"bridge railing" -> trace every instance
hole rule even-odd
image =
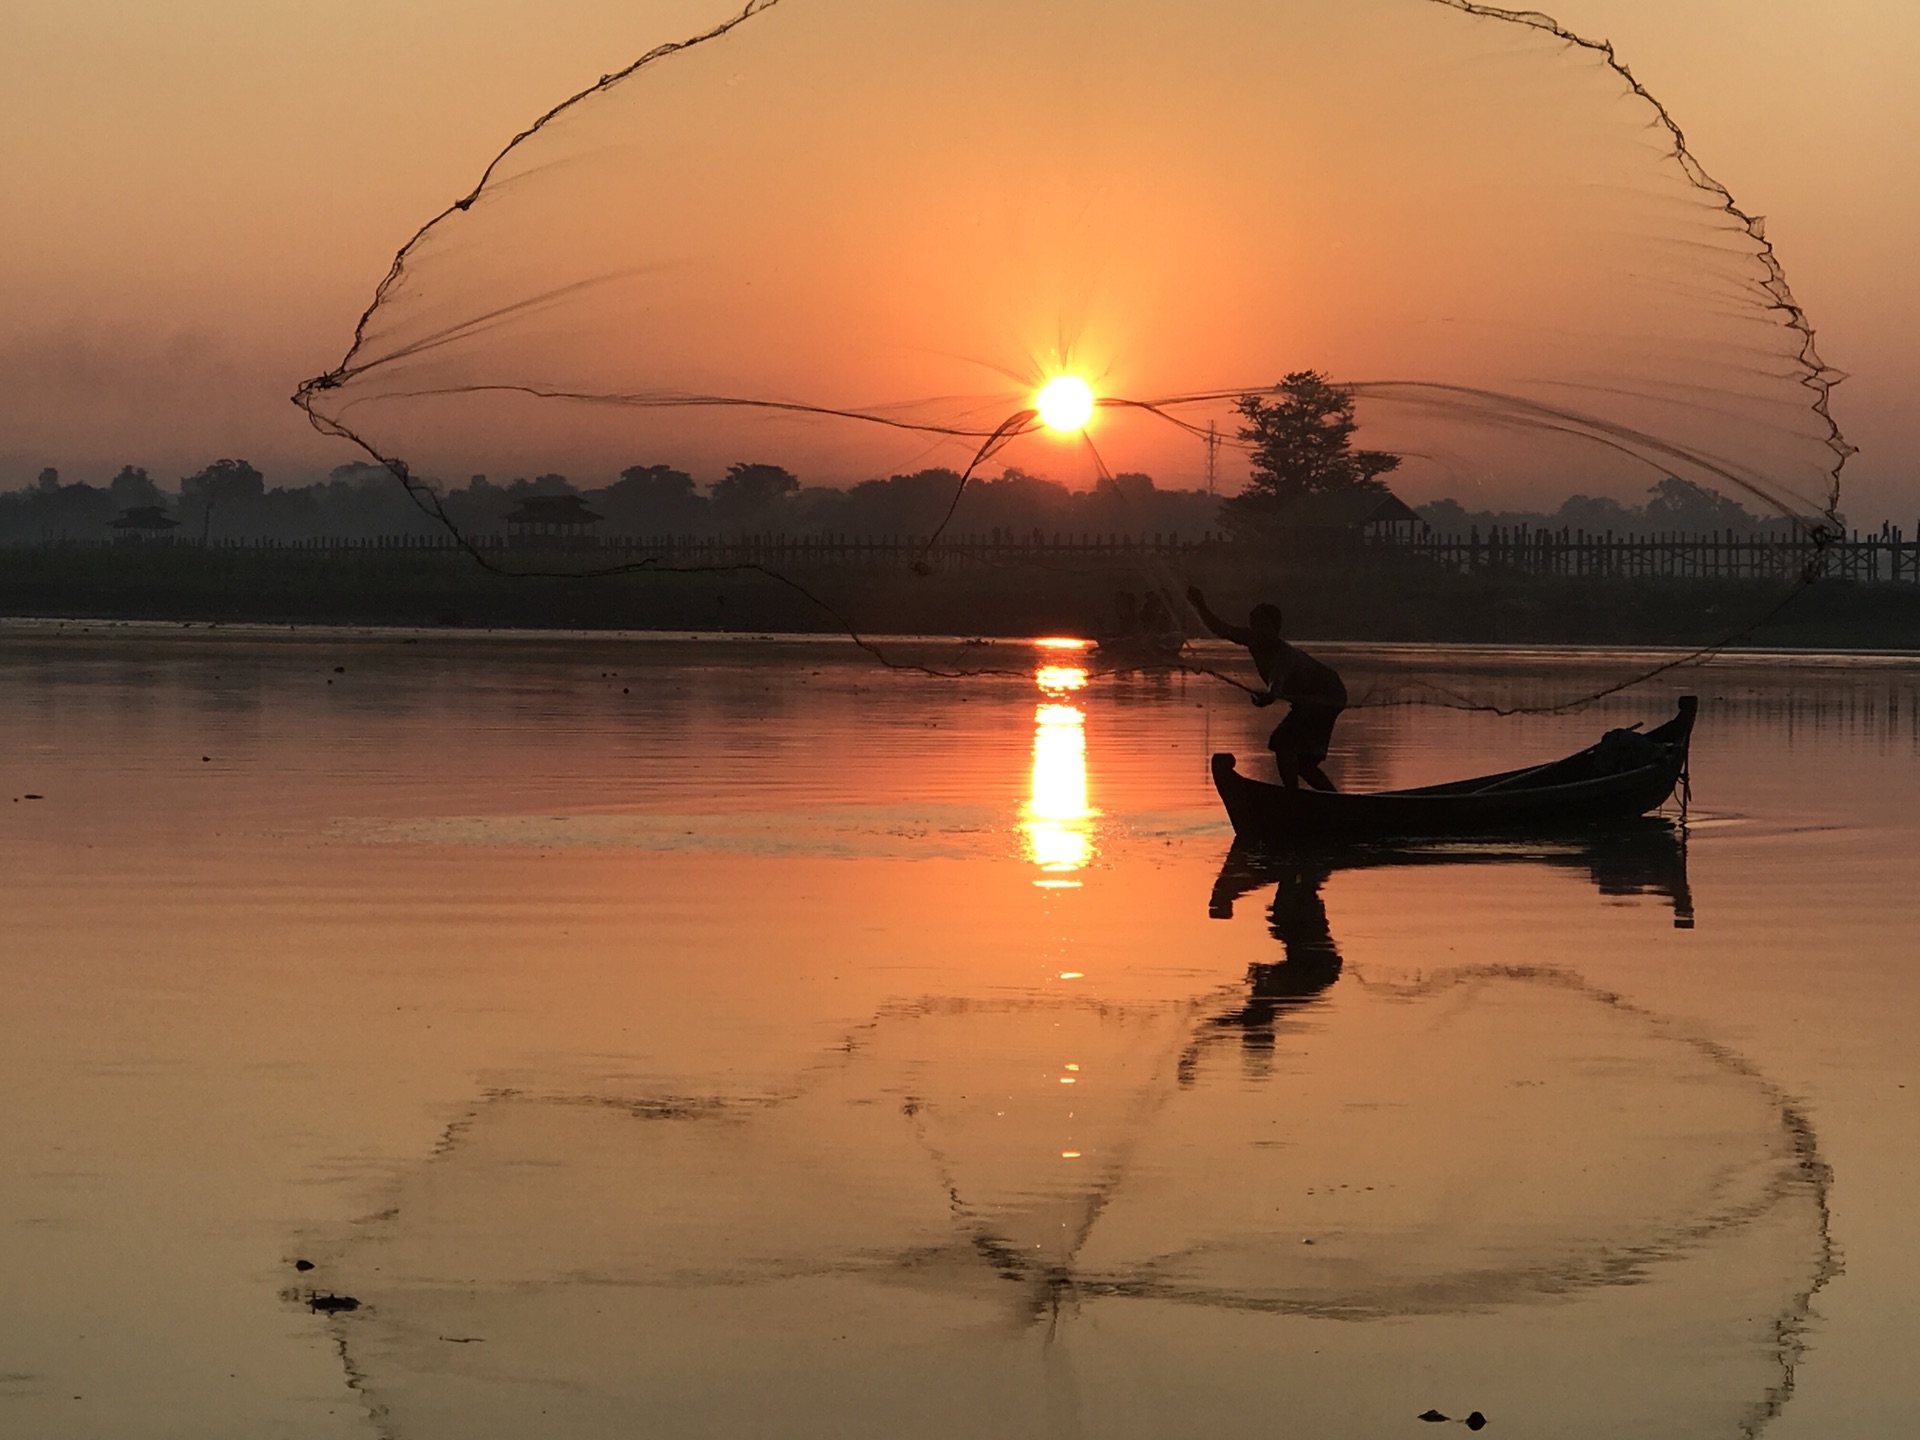
[[[1446,534],[1404,526],[1376,532],[1297,533],[1277,543],[1234,541],[1212,531],[1198,536],[999,531],[941,537],[778,534],[506,537],[492,534],[459,541],[446,534],[291,539],[214,537],[203,548],[216,552],[270,552],[348,556],[376,553],[455,554],[469,544],[488,557],[557,550],[587,568],[628,564],[888,568],[922,565],[941,571],[1037,564],[1105,568],[1153,557],[1176,568],[1201,557],[1294,562],[1402,559],[1454,573],[1495,573],[1594,578],[1793,579],[1813,565],[1822,576],[1869,583],[1920,583],[1920,527],[1912,537],[1896,527],[1848,534],[1820,546],[1799,532],[1622,534],[1516,527]],[[202,548],[199,538],[172,534],[133,539],[46,535],[7,547],[89,549]]]

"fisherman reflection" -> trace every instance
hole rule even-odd
[[[1651,817],[1595,827],[1584,834],[1504,844],[1468,840],[1417,845],[1381,844],[1296,853],[1236,843],[1228,852],[1210,895],[1209,912],[1214,919],[1231,919],[1236,901],[1270,884],[1275,887],[1268,913],[1270,933],[1283,944],[1284,961],[1250,965],[1246,1003],[1206,1022],[1202,1034],[1180,1061],[1180,1083],[1190,1085],[1200,1050],[1211,1040],[1236,1029],[1240,1034],[1244,1064],[1250,1077],[1269,1072],[1278,1024],[1287,1011],[1313,1001],[1340,977],[1343,961],[1332,936],[1320,889],[1335,871],[1437,866],[1535,865],[1582,872],[1601,895],[1610,899],[1657,897],[1670,903],[1675,928],[1693,929],[1695,920],[1688,878],[1685,825]]]
[[[1340,977],[1343,961],[1331,933],[1321,888],[1335,867],[1320,858],[1296,856],[1237,867],[1230,861],[1217,880],[1209,908],[1213,918],[1231,918],[1234,901],[1269,881],[1276,885],[1268,913],[1269,931],[1283,946],[1284,960],[1249,965],[1247,1000],[1238,1009],[1214,1017],[1207,1023],[1214,1036],[1239,1031],[1244,1068],[1249,1078],[1262,1078],[1271,1072],[1277,1023],[1284,1013],[1313,1001]],[[1180,1061],[1181,1084],[1192,1084],[1192,1068],[1209,1037],[1205,1033]]]

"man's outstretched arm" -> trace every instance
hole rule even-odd
[[[1243,626],[1232,625],[1218,617],[1209,607],[1201,590],[1196,586],[1190,586],[1187,591],[1187,598],[1202,621],[1211,632],[1218,637],[1243,646],[1251,646],[1253,638],[1251,630]]]

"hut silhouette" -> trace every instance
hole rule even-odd
[[[582,548],[594,545],[596,538],[594,529],[605,517],[588,509],[580,495],[527,496],[505,519],[509,545],[518,548]]]
[[[111,523],[115,541],[125,543],[153,542],[170,537],[170,532],[178,527],[179,522],[158,505],[130,507]]]

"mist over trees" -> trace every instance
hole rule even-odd
[[[471,536],[503,535],[508,514],[530,496],[577,494],[606,520],[597,528],[603,536],[925,536],[941,524],[960,486],[957,473],[941,467],[864,481],[847,488],[811,486],[783,467],[765,460],[739,462],[706,488],[688,471],[663,463],[634,464],[603,486],[583,486],[556,471],[499,482],[481,474],[439,491],[448,514]],[[144,468],[128,464],[107,484],[65,483],[51,467],[25,488],[0,494],[0,545],[109,540],[115,520],[135,510],[158,508],[176,523],[171,533],[178,543],[288,541],[444,535],[444,528],[419,508],[384,467],[363,462],[338,466],[323,482],[280,488],[244,458],[222,458],[164,487]],[[946,533],[1022,539],[1043,536],[1178,534],[1191,540],[1223,529],[1256,543],[1284,499],[1350,485],[1383,489],[1378,453],[1348,448],[1345,459],[1322,450],[1313,465],[1289,466],[1277,452],[1265,457],[1245,492],[1225,502],[1198,490],[1161,490],[1147,474],[1122,474],[1082,492],[1015,468],[968,482]],[[1668,477],[1652,487],[1643,506],[1576,494],[1551,513],[1473,509],[1447,498],[1416,507],[1433,529],[1447,534],[1520,525],[1630,534],[1654,531],[1756,533],[1785,528],[1708,489]],[[1248,430],[1276,438],[1294,421],[1276,400],[1249,417]],[[1296,414],[1318,415],[1336,432],[1349,419],[1338,404],[1314,412],[1322,397],[1309,397]]]
[[[1669,533],[1694,535],[1718,532],[1744,536],[1790,533],[1793,523],[1780,517],[1753,514],[1736,500],[1709,488],[1670,475],[1649,487],[1645,504],[1633,507],[1612,498],[1573,494],[1552,512],[1471,509],[1452,499],[1439,499],[1413,508],[1436,532],[1460,534],[1517,528],[1582,531],[1590,535]]]
[[[797,536],[928,535],[945,518],[961,483],[958,473],[942,467],[861,482],[847,489],[809,486],[777,463],[738,462],[705,491],[687,471],[660,463],[632,465],[605,487],[582,487],[558,472],[498,483],[481,474],[439,492],[447,513],[463,531],[476,536],[504,534],[507,515],[529,496],[577,495],[604,517],[603,536],[724,536],[775,533]],[[263,473],[243,459],[221,459],[179,480],[176,493],[165,492],[144,470],[129,466],[107,487],[63,483],[48,469],[31,489],[0,494],[0,544],[106,539],[116,518],[135,508],[158,505],[176,521],[179,541],[284,541],[444,535],[444,527],[420,510],[384,467],[363,463],[338,466],[324,483],[270,488]],[[1010,468],[997,478],[976,478],[967,484],[948,530],[953,534],[1181,534],[1195,539],[1218,526],[1218,501],[1202,491],[1163,491],[1145,474],[1124,474],[1079,493],[1051,480]]]

